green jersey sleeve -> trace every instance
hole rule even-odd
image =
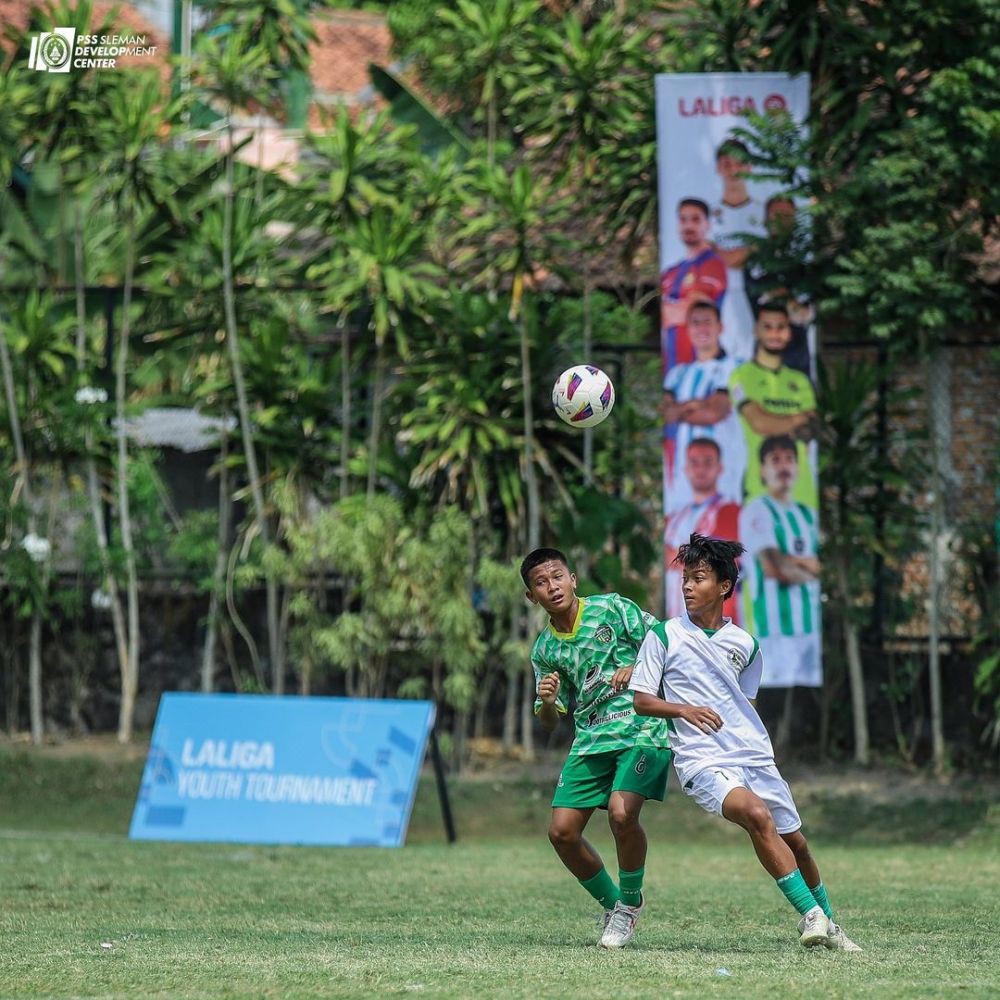
[[[637,655],[647,633],[656,623],[656,618],[643,610],[631,600],[615,594],[616,604],[623,623],[625,636]]]

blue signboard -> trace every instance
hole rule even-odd
[[[431,702],[311,697],[167,693],[162,696],[130,829],[134,839],[328,845],[399,846],[403,843],[434,713]]]

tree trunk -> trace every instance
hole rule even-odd
[[[453,764],[456,774],[460,774],[466,761],[466,751],[468,722],[469,714],[467,710],[455,711],[453,734]]]
[[[517,715],[519,674],[511,672],[507,676],[505,699],[505,707],[503,719],[502,744],[503,749],[507,754],[512,750],[517,737]]]
[[[224,204],[223,254],[223,292],[227,345],[236,395],[243,447],[257,527],[265,552],[270,544],[270,534],[251,423],[245,383],[239,349],[235,304],[234,281],[232,258],[232,222],[234,198],[234,167],[232,113],[231,108],[227,128],[229,141],[225,164],[226,182]],[[277,585],[272,573],[265,569],[269,660],[272,674],[272,688],[275,694],[283,694],[283,658],[279,640],[279,613]]]
[[[224,587],[232,505],[229,494],[228,459],[228,432],[223,428],[220,445],[219,502],[217,549],[212,578],[201,667],[201,691],[209,694],[214,688],[214,678],[220,609],[220,595]]]
[[[128,669],[128,646],[124,613],[118,583],[111,564],[107,529],[104,518],[96,461],[93,429],[89,423],[85,431],[85,468],[89,505],[102,571],[102,584],[110,599],[114,639],[120,677],[124,677]],[[81,380],[86,380],[88,364],[86,330],[85,266],[82,222],[77,211],[74,230],[75,285],[77,330],[76,335],[76,359],[78,374]]]
[[[380,445],[382,399],[384,375],[384,362],[385,348],[384,337],[377,337],[377,348],[372,395],[372,411],[369,441],[369,462],[366,493],[369,498],[374,497],[377,473],[378,449]]]
[[[346,321],[341,316],[342,330],[341,395],[341,436],[340,459],[341,464],[340,477],[340,498],[345,499],[349,494],[350,487],[348,469],[350,457],[350,435],[352,419],[352,398],[350,372],[350,353],[351,349],[350,328]]]
[[[870,763],[869,742],[864,671],[860,651],[858,628],[851,616],[851,594],[846,554],[841,553],[836,556],[836,570],[840,600],[843,611],[842,616],[843,630],[851,695],[854,738],[854,758],[856,763],[866,766]]]
[[[947,485],[947,469],[950,441],[950,418],[951,406],[949,386],[950,369],[937,350],[926,354],[932,475],[931,524],[928,549],[929,571],[928,620],[929,660],[928,658],[933,767],[936,774],[943,774],[946,767],[946,755],[943,730],[943,711],[940,662],[942,556],[941,549],[945,535],[945,518],[944,495]]]
[[[527,498],[527,548],[530,552],[540,546],[540,498],[534,456],[534,433],[532,396],[533,386],[531,373],[530,350],[526,317],[527,307],[522,304],[518,324],[520,344],[523,402],[523,419],[524,441],[523,459]]]
[[[29,639],[29,699],[31,738],[33,745],[40,745],[44,737],[42,683],[41,635],[42,627],[42,607],[36,606],[32,611]]]
[[[786,689],[784,704],[777,728],[774,743],[776,750],[780,752],[785,750],[790,743],[791,731],[791,726],[794,698],[794,687],[789,685]]]
[[[36,523],[28,461],[23,441],[13,374],[13,367],[2,322],[0,322],[0,366],[2,373],[5,397],[18,471],[22,486],[23,501],[26,508],[29,534],[34,535]],[[33,606],[29,645],[29,693],[32,742],[41,743],[42,735],[40,631],[41,627],[41,608]]]
[[[521,703],[521,742],[524,760],[530,760],[534,759],[534,705],[536,692],[530,674],[526,674],[523,680]]]
[[[128,482],[128,449],[125,422],[126,384],[130,329],[130,310],[132,298],[135,255],[135,206],[130,197],[126,209],[126,260],[123,296],[123,315],[116,364],[116,430],[118,463],[116,472],[120,526],[127,573],[127,653],[124,672],[121,678],[121,699],[119,715],[118,738],[119,743],[131,743],[134,721],[134,709],[138,685],[140,640],[139,635],[138,582],[133,539]]]

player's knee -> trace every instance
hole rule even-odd
[[[811,854],[807,839],[798,831],[783,835],[783,838],[798,860],[802,860],[811,858]]]
[[[620,833],[629,831],[638,824],[639,816],[638,810],[631,809],[621,802],[610,802],[608,808],[608,816],[609,824],[613,832]]]
[[[773,818],[769,810],[764,803],[759,801],[747,805],[744,809],[742,825],[753,835],[764,836],[775,832]]]
[[[550,842],[554,848],[558,849],[571,846],[580,840],[580,832],[571,826],[553,823],[549,828],[548,834]]]

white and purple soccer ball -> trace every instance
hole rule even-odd
[[[615,400],[615,390],[610,378],[600,369],[591,365],[576,365],[563,372],[556,381],[553,388],[552,401],[556,412],[563,421],[575,427],[593,427],[605,420],[612,410]]]

